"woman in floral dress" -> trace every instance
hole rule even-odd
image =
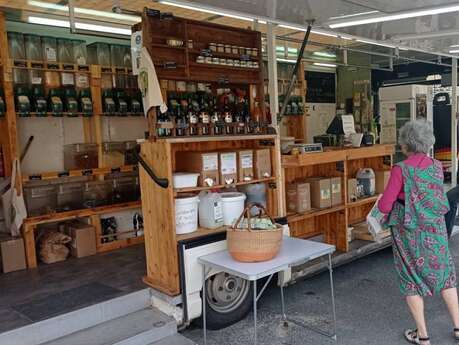
[[[394,166],[386,189],[378,204],[379,211],[386,215],[386,224],[391,227],[392,231],[395,267],[400,280],[400,289],[406,300],[417,327],[405,331],[404,335],[407,341],[414,344],[430,345],[424,314],[424,297],[440,293],[445,301],[452,319],[454,328],[453,336],[459,340],[459,308],[456,287],[456,275],[454,263],[450,254],[444,216],[449,208],[443,188],[443,172],[441,163],[428,157],[427,153],[435,141],[431,125],[424,120],[410,121],[401,128],[399,140],[403,153],[407,156],[406,160]]]

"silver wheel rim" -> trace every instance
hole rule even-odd
[[[243,302],[250,290],[250,285],[248,281],[229,274],[221,272],[211,277],[206,280],[206,300],[210,308],[219,313],[229,313],[237,309]]]

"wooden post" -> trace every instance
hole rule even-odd
[[[23,236],[26,255],[27,266],[29,269],[36,268],[37,266],[36,248],[35,243],[35,231],[36,225],[30,224],[24,224],[23,227]]]
[[[93,115],[92,120],[93,124],[94,136],[92,139],[94,143],[98,144],[98,156],[99,162],[98,166],[101,167],[103,166],[103,151],[102,144],[103,140],[102,127],[102,120],[101,116],[103,115],[102,96],[101,89],[101,66],[97,65],[90,65],[90,83],[91,93],[93,105]]]

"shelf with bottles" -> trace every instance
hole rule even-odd
[[[55,62],[32,61],[28,60],[9,59],[9,64],[13,70],[19,69],[17,70],[41,71],[45,72],[50,71],[55,72],[78,73],[90,74],[90,66],[85,64],[83,65],[71,63]]]

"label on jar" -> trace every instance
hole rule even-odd
[[[63,103],[62,102],[60,98],[61,97],[56,96],[52,96],[51,99],[52,103],[59,105]]]
[[[54,48],[50,47],[46,47],[46,59],[47,61],[51,61],[53,62],[57,61],[57,59],[56,50]]]
[[[216,171],[218,168],[218,156],[213,154],[211,155],[203,155],[203,171]]]
[[[190,124],[197,124],[198,122],[198,118],[197,116],[193,114],[193,115],[190,116]]]
[[[32,76],[32,83],[33,85],[42,84],[42,79],[43,78],[39,77],[34,76],[33,78]]]
[[[237,166],[236,153],[224,153],[220,155],[221,161],[221,170],[222,174],[226,175],[235,174],[237,171]]]
[[[248,153],[241,155],[241,167],[244,169],[249,169],[253,167],[253,158],[252,154]]]
[[[205,112],[202,116],[202,123],[205,124],[209,124],[210,120],[210,118],[208,114],[206,113]]]
[[[219,222],[223,220],[223,212],[222,203],[217,201],[215,201],[213,206],[214,216],[214,220],[217,222]]]
[[[19,103],[29,103],[29,99],[28,97],[24,95],[20,95],[19,97],[18,95],[18,99]]]
[[[336,183],[332,184],[332,192],[333,194],[337,194],[341,192],[341,184],[339,183]]]
[[[81,56],[77,57],[77,64],[81,65],[85,65],[86,63],[86,58],[84,56]]]
[[[74,85],[74,77],[72,73],[62,73],[62,84],[65,85]]]
[[[79,74],[77,78],[77,87],[80,87],[84,88],[89,86],[88,76],[84,74]]]

